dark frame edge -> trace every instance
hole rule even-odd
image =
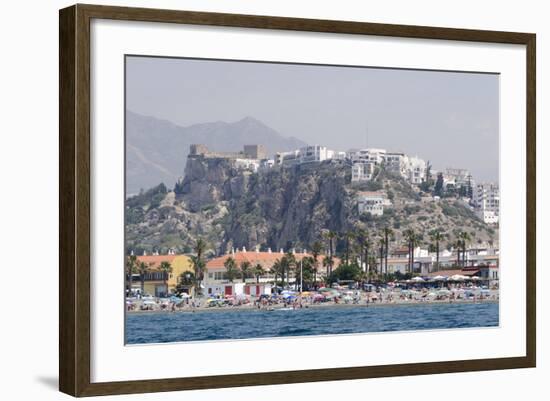
[[[526,221],[526,292],[527,296],[526,305],[526,356],[529,362],[529,367],[536,367],[536,341],[537,333],[536,310],[536,34],[529,34],[526,41],[526,145],[527,155],[526,160],[527,164],[526,179],[527,188],[526,201],[527,214]]]
[[[59,218],[59,348],[59,391],[75,396],[82,395],[90,384],[90,202],[90,151],[89,130],[90,126],[89,79],[89,21],[80,4],[59,10],[59,91],[60,95],[59,108]]]
[[[430,374],[453,373],[494,370],[501,370],[532,367],[529,357],[504,358],[418,363],[396,365],[386,365],[362,367],[320,369],[312,370],[269,372],[181,378],[142,380],[113,382],[91,383],[79,396],[92,396],[126,394],[135,394],[155,392],[228,388],[251,386],[305,383],[329,381],[357,380],[375,378],[403,376],[413,376]]]
[[[77,4],[59,11],[59,92],[60,157],[59,168],[59,258],[59,390],[73,396],[89,396],[265,385],[417,375],[536,367],[536,158],[535,154],[536,138],[536,44],[536,34],[380,24],[357,22],[194,12]],[[527,153],[527,239],[526,357],[518,357],[359,367],[322,369],[305,371],[290,371],[132,381],[91,383],[90,376],[90,183],[90,18],[181,23],[205,25],[311,31],[419,38],[521,44],[527,47]]]
[[[59,165],[59,390],[70,395],[76,395],[76,335],[75,328],[77,320],[76,306],[76,288],[74,280],[76,276],[75,249],[75,182],[76,178],[75,169],[75,143],[76,132],[75,121],[76,89],[76,55],[76,5],[59,11]]]

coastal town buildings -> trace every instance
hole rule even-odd
[[[384,149],[372,148],[366,148],[364,149],[354,149],[347,152],[347,157],[352,165],[352,182],[370,181],[374,176],[376,166],[383,165],[388,172],[401,176],[412,184],[419,185],[425,180],[426,174],[427,164],[424,160],[417,157],[409,157],[403,153],[393,152],[388,152]]]
[[[472,200],[475,212],[479,218],[488,224],[498,224],[499,219],[500,194],[498,185],[494,183],[478,183],[473,190],[473,198]]]
[[[457,168],[446,168],[443,174],[444,181],[444,185],[453,184],[457,189],[461,186],[470,186],[473,184],[472,177],[470,173],[467,169]]]
[[[407,176],[408,160],[407,156],[403,153],[386,153],[384,160],[384,165],[387,171],[393,174],[405,177]]]
[[[247,295],[258,295],[270,293],[275,276],[271,270],[275,263],[283,258],[285,254],[284,249],[276,252],[270,250],[266,251],[255,250],[251,251],[244,248],[241,250],[233,250],[229,253],[209,260],[206,264],[206,274],[203,283],[204,287],[203,291],[207,294],[212,294],[231,295],[241,292]],[[248,262],[252,268],[258,265],[262,266],[263,272],[261,275],[256,277],[252,274],[244,279],[238,277],[232,281],[228,279],[227,272],[225,265],[229,258],[233,258],[238,270],[243,262]],[[298,264],[304,257],[312,257],[312,255],[306,251],[298,252],[295,250],[290,250]],[[327,275],[327,269],[321,264],[322,257],[319,257],[318,278],[320,280]],[[286,278],[286,283],[295,283],[296,279],[294,269],[290,269]],[[337,268],[341,262],[338,258],[334,258],[334,264],[333,268]]]
[[[347,152],[347,156],[352,163],[374,163],[374,165],[379,165],[384,161],[386,153],[386,149],[369,148],[364,149],[352,149]]]
[[[426,175],[426,171],[427,165],[425,161],[415,156],[416,157],[408,157],[406,169],[407,178],[411,184],[420,185],[425,179]]]
[[[426,249],[419,247],[415,247],[413,251],[413,273],[425,276],[443,271],[451,271],[457,274],[457,269],[463,268],[467,268],[476,273],[481,272],[485,275],[487,279],[498,280],[499,251],[497,248],[487,247],[471,248],[467,249],[464,262],[457,263],[457,250],[441,250],[439,256],[439,265],[437,262],[438,258],[435,252],[430,252]],[[410,256],[407,247],[399,247],[390,251],[388,258],[388,273],[399,273],[404,274],[409,271]]]
[[[391,201],[387,197],[386,193],[379,191],[361,191],[356,194],[356,199],[358,210],[360,214],[369,213],[374,216],[379,216],[383,215],[384,211],[384,207],[391,206]]]
[[[275,153],[275,165],[289,166],[306,163],[321,162],[328,160],[341,160],[345,159],[345,152],[334,151],[324,146],[316,145],[309,145],[293,151]]]
[[[173,251],[169,251],[169,254],[163,255],[153,254],[155,255],[145,255],[137,256],[137,264],[143,262],[147,267],[147,273],[143,276],[144,284],[144,293],[156,296],[164,295],[174,291],[180,282],[182,274],[193,272],[192,262],[189,256],[183,255],[176,255]],[[132,289],[141,291],[141,282],[142,278],[138,272],[132,273]],[[170,264],[172,271],[167,273],[159,269],[162,262],[167,262]],[[189,288],[190,296],[193,292],[193,288]],[[167,285],[165,287],[165,280]]]
[[[352,176],[351,181],[354,182],[370,181],[373,177],[374,172],[375,164],[371,162],[357,162],[352,165]]]

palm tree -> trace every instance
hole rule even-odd
[[[274,275],[274,284],[277,285],[277,278],[281,275],[282,271],[283,268],[280,260],[278,259],[276,259],[270,269],[270,273]]]
[[[163,282],[165,290],[165,295],[169,294],[168,293],[168,287],[167,282],[169,273],[173,272],[172,271],[172,267],[170,263],[166,261],[162,261],[160,264],[159,269],[163,274]]]
[[[140,278],[141,286],[141,292],[142,296],[144,294],[145,278],[146,274],[148,273],[149,269],[152,265],[153,264],[148,264],[144,262],[140,262],[137,266],[137,270],[139,274]]]
[[[461,254],[462,242],[460,239],[458,239],[453,243],[453,247],[456,248],[457,255],[456,266],[459,267],[460,267],[461,256],[459,255]]]
[[[195,256],[191,257],[192,262],[196,281],[199,293],[201,288],[200,284],[204,278],[205,268],[206,264],[204,260],[204,253],[207,247],[207,243],[200,237],[195,243],[194,250]]]
[[[350,242],[355,238],[355,234],[354,233],[350,231],[346,231],[342,236],[342,237],[345,241],[345,265],[349,265],[350,253]]]
[[[414,262],[414,249],[415,247],[418,243],[419,239],[416,233],[411,229],[407,229],[404,233],[406,239],[408,244],[409,264],[409,271],[412,275],[413,274]]]
[[[322,246],[321,242],[317,241],[315,241],[312,245],[312,256],[314,261],[313,264],[313,278],[314,286],[316,285],[318,268],[319,264],[318,259],[322,251]]]
[[[129,295],[131,291],[132,278],[132,274],[135,272],[137,263],[137,256],[132,254],[128,258],[126,264],[126,277],[127,281],[126,286],[126,291],[127,295]]]
[[[235,259],[232,257],[228,257],[224,262],[224,266],[226,270],[226,276],[228,280],[232,283],[234,279],[238,277],[239,273]]]
[[[248,261],[242,261],[240,265],[242,279],[243,283],[246,282],[246,278],[248,278],[251,273],[251,268],[252,266],[250,262]]]
[[[195,246],[194,247],[194,251],[196,255],[199,260],[202,260],[203,255],[207,247],[207,243],[201,238],[199,238],[196,242]]]
[[[462,267],[465,267],[466,261],[466,249],[467,243],[471,241],[471,237],[469,233],[465,231],[461,231],[458,235],[461,241],[462,249]]]
[[[369,268],[367,272],[368,283],[370,283],[372,278],[374,278],[378,275],[377,274],[376,268],[372,269]],[[376,257],[373,255],[371,255],[367,260],[367,266],[372,266],[372,265],[376,266]]]
[[[307,257],[303,257],[300,262],[300,267],[296,267],[296,283],[301,283],[300,290],[301,292],[303,289],[303,283],[307,284],[305,288],[309,288],[309,284],[312,279],[312,274],[314,270],[314,258],[309,256]]]
[[[368,234],[366,230],[359,228],[356,231],[357,249],[359,256],[361,269],[363,269],[363,266],[365,261],[364,257],[365,249],[365,244],[368,238]]]
[[[379,239],[378,243],[379,247],[380,254],[379,252],[380,260],[380,275],[384,274],[383,269],[384,252],[385,248],[385,240],[383,236]]]
[[[372,264],[372,259],[370,255],[370,249],[372,245],[372,242],[370,238],[367,233],[367,235],[365,238],[364,246],[365,256],[366,268],[367,276],[370,271],[370,267]]]
[[[383,231],[384,235],[384,241],[385,249],[384,254],[385,274],[389,273],[388,272],[388,263],[389,243],[391,239],[392,241],[394,237],[394,233],[392,229],[387,226],[386,226]]]
[[[329,230],[326,234],[325,236],[328,240],[328,247],[330,256],[333,256],[334,254],[333,240],[336,238],[337,238],[337,233],[333,231]]]
[[[332,270],[334,265],[334,261],[333,256],[329,254],[328,256],[327,254],[323,260],[323,266],[326,268],[327,272],[327,277],[330,277],[332,274]]]
[[[289,251],[285,254],[284,254],[281,260],[282,274],[283,280],[283,286],[284,288],[285,278],[285,274],[286,276],[286,281],[288,285],[290,281],[290,271],[296,267],[296,260],[294,254]]]
[[[435,229],[437,230],[432,231],[431,236],[430,234],[432,241],[436,242],[435,243],[436,255],[436,270],[439,270],[440,250],[440,242],[444,239],[445,235],[440,229]]]
[[[264,274],[264,270],[261,264],[259,263],[258,263],[253,267],[252,272],[253,275],[256,279],[256,283],[260,283],[259,282],[260,277]]]

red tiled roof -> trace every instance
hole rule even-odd
[[[179,255],[144,255],[142,256],[137,256],[137,259],[138,263],[143,262],[144,262],[154,269],[158,267],[159,266],[161,262],[165,261],[170,263]]]
[[[285,255],[279,252],[264,252],[248,251],[244,252],[240,251],[233,254],[228,254],[212,259],[206,263],[206,269],[224,268],[224,262],[230,257],[234,258],[238,267],[242,262],[247,261],[253,265],[259,264],[266,269],[270,269],[277,259],[280,259]],[[312,255],[308,253],[293,253],[294,257],[299,261],[304,257],[312,257]],[[339,265],[339,259],[334,257],[335,263],[335,267]],[[320,255],[318,259],[321,265],[323,256]]]

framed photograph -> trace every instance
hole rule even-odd
[[[85,5],[76,5],[60,11],[60,391],[76,396],[134,393],[534,367],[536,359],[535,270],[535,34],[520,33]]]

